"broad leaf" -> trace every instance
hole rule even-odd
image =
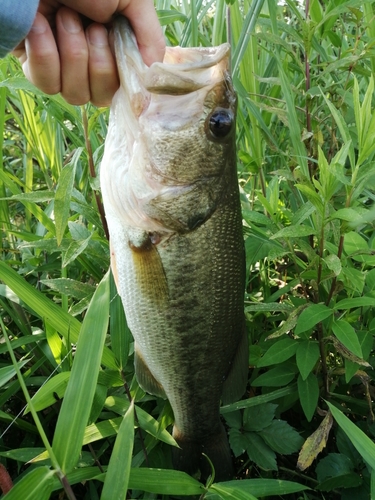
[[[269,446],[273,450],[281,454],[291,454],[300,450],[303,443],[303,439],[297,431],[286,422],[282,420],[273,420],[270,425],[259,432],[260,435]]]
[[[277,405],[275,404],[268,403],[262,405],[246,408],[244,412],[243,423],[244,429],[247,431],[259,431],[270,425],[274,418]]]
[[[302,311],[297,321],[297,324],[295,330],[295,335],[299,335],[299,334],[312,328],[318,323],[329,317],[333,312],[333,310],[322,304],[313,304]]]
[[[296,372],[295,366],[290,363],[283,363],[283,364],[271,369],[264,373],[258,376],[251,384],[255,387],[280,387],[288,384],[294,379]]]
[[[257,367],[263,367],[281,363],[286,360],[293,356],[296,352],[298,347],[298,343],[294,340],[288,337],[284,339],[279,340],[272,345],[266,352],[264,356],[257,362]]]
[[[319,397],[319,387],[317,379],[314,374],[310,373],[306,379],[304,380],[301,375],[298,378],[298,392],[301,405],[306,417],[308,421],[311,421],[316,409]]]
[[[298,348],[296,354],[296,359],[297,365],[301,375],[302,379],[305,380],[313,369],[319,358],[320,353],[318,343],[312,340],[305,340],[298,343]]]
[[[353,471],[354,467],[350,459],[344,455],[337,453],[330,453],[319,462],[316,468],[317,478],[320,483],[317,488],[322,491],[331,491],[337,488],[350,488],[358,486],[362,483],[361,477]]]
[[[257,433],[251,432],[247,432],[244,434],[245,438],[245,445],[247,453],[250,459],[263,469],[268,470],[277,470],[276,457],[275,453],[271,449],[265,442]]]
[[[332,329],[335,335],[342,344],[358,358],[362,358],[362,350],[356,332],[352,326],[348,322],[344,320],[335,320],[332,325]]]

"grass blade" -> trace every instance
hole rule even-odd
[[[5,495],[4,500],[48,500],[53,488],[53,480],[54,472],[44,465],[35,469],[25,476],[17,483],[13,487],[7,495]]]
[[[132,455],[134,439],[134,404],[132,402],[122,421],[115,443],[108,467],[102,493],[101,500],[111,500],[115,499],[122,500],[126,499],[132,460]]]
[[[70,378],[59,416],[57,423],[52,447],[59,463],[64,472],[71,471],[78,461],[81,450],[85,430],[89,416],[97,382],[105,337],[107,332],[109,315],[109,273],[107,273],[98,287],[92,299],[83,323]]]
[[[117,292],[112,273],[110,285],[111,289],[110,316],[111,319],[110,324],[111,346],[112,350],[115,355],[118,362],[120,370],[124,370],[127,363],[132,336],[127,324],[125,315],[121,299]]]
[[[326,402],[333,416],[341,428],[345,433],[348,437],[350,441],[370,467],[375,471],[375,445],[373,441],[360,429],[344,415],[341,411],[331,404],[332,403]]]
[[[81,325],[79,321],[67,313],[28,283],[16,272],[12,269],[4,262],[0,261],[0,278],[25,304],[39,315],[42,319],[46,319],[51,326],[73,343],[77,342],[79,332]]]
[[[74,154],[72,160],[64,168],[61,173],[58,186],[56,190],[54,209],[55,216],[56,234],[57,244],[60,245],[68,222],[70,208],[70,204],[74,182],[74,178],[76,169],[76,166],[82,152],[82,148],[78,148]]]

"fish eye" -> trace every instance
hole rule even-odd
[[[231,130],[234,119],[233,114],[230,109],[220,108],[213,111],[209,118],[208,123],[210,131],[215,138],[222,138],[228,135]]]

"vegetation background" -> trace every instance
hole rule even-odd
[[[171,470],[170,451],[174,441],[168,432],[173,419],[169,403],[143,393],[134,377],[132,339],[110,274],[108,244],[104,228],[98,179],[109,110],[67,105],[60,96],[46,97],[27,82],[12,56],[0,61],[0,219],[2,240],[0,270],[0,484],[6,488],[9,473],[15,484],[4,499],[167,499],[174,495],[198,495],[209,500],[271,498],[365,500],[375,498],[374,352],[375,258],[375,114],[374,107],[375,29],[374,3],[366,0],[267,0],[156,0],[156,7],[169,44],[186,46],[215,45],[227,40],[227,8],[230,3],[233,80],[239,96],[237,141],[247,263],[246,318],[251,345],[248,393],[241,402],[222,408],[236,464],[236,481],[203,485],[183,473]]]

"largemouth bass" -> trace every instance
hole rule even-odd
[[[135,340],[135,371],[140,386],[149,393],[169,399],[175,418],[173,435],[180,447],[172,450],[174,467],[192,474],[200,471],[202,478],[207,478],[210,468],[204,453],[213,461],[217,481],[232,477],[232,462],[228,440],[219,415],[220,401],[227,403],[239,399],[244,393],[247,380],[248,360],[247,338],[244,327],[243,299],[245,274],[242,226],[235,157],[235,130],[236,98],[228,69],[230,48],[228,44],[212,48],[167,48],[164,62],[147,67],[143,62],[130,27],[124,19],[117,19],[114,26],[115,49],[121,85],[113,100],[101,171],[101,187],[110,236],[111,264],[118,291],[123,302],[128,323]]]

